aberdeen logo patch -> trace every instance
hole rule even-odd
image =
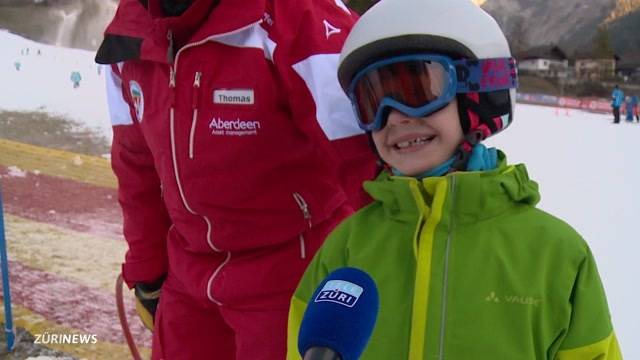
[[[129,83],[130,92],[138,122],[142,122],[143,118],[144,110],[144,96],[141,87],[136,81],[132,80]]]
[[[316,297],[314,302],[332,302],[349,307],[353,307],[356,303],[363,292],[363,288],[350,282],[341,280],[330,280],[325,284]]]
[[[253,136],[258,135],[259,130],[261,129],[261,125],[260,121],[254,120],[242,120],[238,118],[234,120],[227,120],[220,117],[215,117],[209,122],[209,127],[211,130],[211,134],[217,136]]]

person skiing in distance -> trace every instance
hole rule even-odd
[[[625,117],[627,122],[633,122],[634,118],[634,105],[631,96],[627,96],[625,100]]]
[[[77,89],[80,85],[80,83],[82,78],[81,74],[77,71],[72,71],[70,77],[70,81],[72,82],[74,90],[75,89]]]
[[[587,359],[620,360],[621,356],[608,309],[606,298],[591,250],[581,236],[565,222],[535,207],[540,198],[537,183],[530,179],[524,164],[509,165],[504,153],[481,142],[513,125],[517,80],[516,65],[504,35],[495,20],[470,0],[382,0],[363,14],[349,34],[341,53],[337,77],[351,101],[360,127],[369,133],[377,154],[387,167],[376,179],[363,185],[375,201],[344,221],[329,236],[308,267],[292,299],[289,320],[288,360],[299,359],[296,339],[307,302],[316,301],[312,294],[328,273],[343,267],[356,267],[368,273],[375,280],[381,300],[377,323],[361,359],[448,359],[452,360],[517,359]]]
[[[614,124],[618,124],[620,120],[620,108],[624,101],[624,94],[622,90],[620,89],[618,85],[615,85],[611,97],[611,105],[613,110],[614,120]]]

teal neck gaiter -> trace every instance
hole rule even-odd
[[[497,148],[488,148],[484,145],[479,143],[473,146],[470,156],[467,161],[465,169],[467,171],[483,171],[492,170],[497,167]],[[443,176],[450,172],[455,171],[454,165],[459,157],[458,153],[441,164],[420,174],[413,176],[418,179],[422,179],[428,177]],[[392,173],[396,176],[406,176],[396,168],[392,168]]]

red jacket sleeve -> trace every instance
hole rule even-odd
[[[373,178],[377,169],[376,158],[368,143],[367,135],[358,127],[350,102],[340,87],[337,78],[337,68],[340,50],[357,17],[339,0],[297,0],[297,1],[276,1],[275,17],[275,27],[284,22],[288,28],[281,27],[275,32],[277,46],[274,55],[274,61],[288,89],[289,101],[293,116],[307,133],[315,134],[320,143],[324,145],[337,163],[341,183],[351,203],[356,210],[371,200],[362,189],[362,182]]]
[[[108,103],[113,126],[113,140],[111,154],[112,168],[118,180],[118,197],[123,213],[123,232],[129,248],[122,269],[123,277],[130,288],[139,282],[151,282],[166,274],[168,265],[166,243],[167,233],[171,223],[162,198],[161,184],[155,168],[153,158],[144,138],[128,100],[127,92],[123,91],[117,64],[106,70]]]

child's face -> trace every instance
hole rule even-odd
[[[434,113],[422,118],[411,118],[395,110],[391,111],[388,117],[386,127],[372,133],[373,140],[382,159],[389,165],[395,168],[405,175],[414,176],[429,170],[441,164],[453,156],[458,146],[463,140],[463,135],[458,115],[456,98],[445,107]]]

